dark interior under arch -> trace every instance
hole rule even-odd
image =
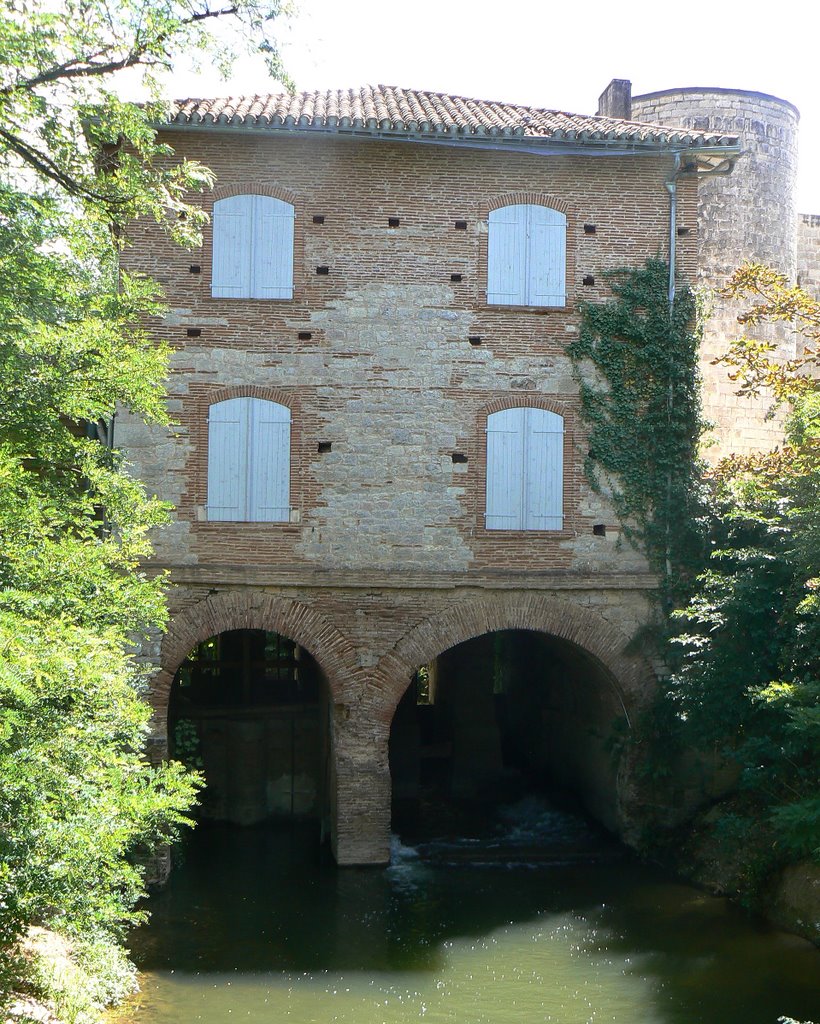
[[[425,814],[435,822],[437,809],[446,817],[456,805],[480,808],[532,793],[545,794],[556,800],[575,802],[607,829],[617,832],[617,743],[628,725],[618,692],[605,669],[581,648],[561,639],[532,631],[512,630],[485,634],[449,649],[432,662],[420,668],[396,709],[389,739],[394,828]]]
[[[189,653],[174,677],[169,706],[169,745],[171,755],[202,771],[206,781],[197,814],[200,820],[249,825],[271,820],[307,819],[325,822],[328,815],[329,740],[328,731],[328,687],[320,666],[306,650],[278,633],[263,630],[243,629],[226,631],[201,642]]]

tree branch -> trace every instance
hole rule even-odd
[[[105,76],[133,67],[158,62],[161,58],[153,51],[163,46],[169,36],[169,31],[158,34],[153,40],[147,40],[140,46],[132,49],[127,55],[100,63],[93,63],[90,58],[80,65],[74,60],[68,61],[45,70],[34,76],[0,88],[0,95],[9,95],[19,91],[28,91],[42,85],[69,79],[100,77]],[[207,9],[180,19],[175,27],[174,31],[208,20],[237,14],[239,9],[236,4],[216,10]]]
[[[27,164],[44,176],[62,186],[70,195],[90,199],[108,204],[115,204],[123,201],[116,197],[97,191],[85,185],[78,179],[62,170],[57,163],[44,153],[4,128],[0,125],[0,141],[4,142],[9,149],[17,154]]]

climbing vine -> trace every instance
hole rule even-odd
[[[642,267],[612,272],[609,276],[614,298],[606,303],[582,305],[580,337],[568,347],[579,382],[583,416],[590,430],[585,472],[594,489],[609,496],[626,537],[645,554],[662,581],[661,594],[667,609],[675,599],[692,566],[699,561],[703,542],[698,528],[702,474],[697,452],[703,426],[700,411],[695,297],[689,289],[681,289],[670,305],[668,293],[669,266],[658,260],[650,260]]]

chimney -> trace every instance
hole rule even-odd
[[[631,120],[631,80],[613,79],[599,97],[597,115],[620,119]]]

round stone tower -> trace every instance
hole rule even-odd
[[[768,264],[794,281],[798,226],[795,198],[798,110],[788,102],[772,96],[750,91],[699,87],[666,90],[632,97],[631,119],[738,136],[744,153],[729,176],[703,177],[699,189],[699,286],[713,292],[722,287],[734,269],[746,260]],[[715,297],[706,327],[702,351],[705,415],[714,425],[715,446],[708,451],[710,460],[731,452],[742,453],[774,447],[782,438],[782,415],[769,416],[771,401],[765,396],[758,400],[737,396],[725,368],[711,363],[726,350],[727,343],[741,332],[736,320],[740,306]],[[794,355],[795,340],[788,331],[778,326],[758,335],[776,343],[779,355]]]

